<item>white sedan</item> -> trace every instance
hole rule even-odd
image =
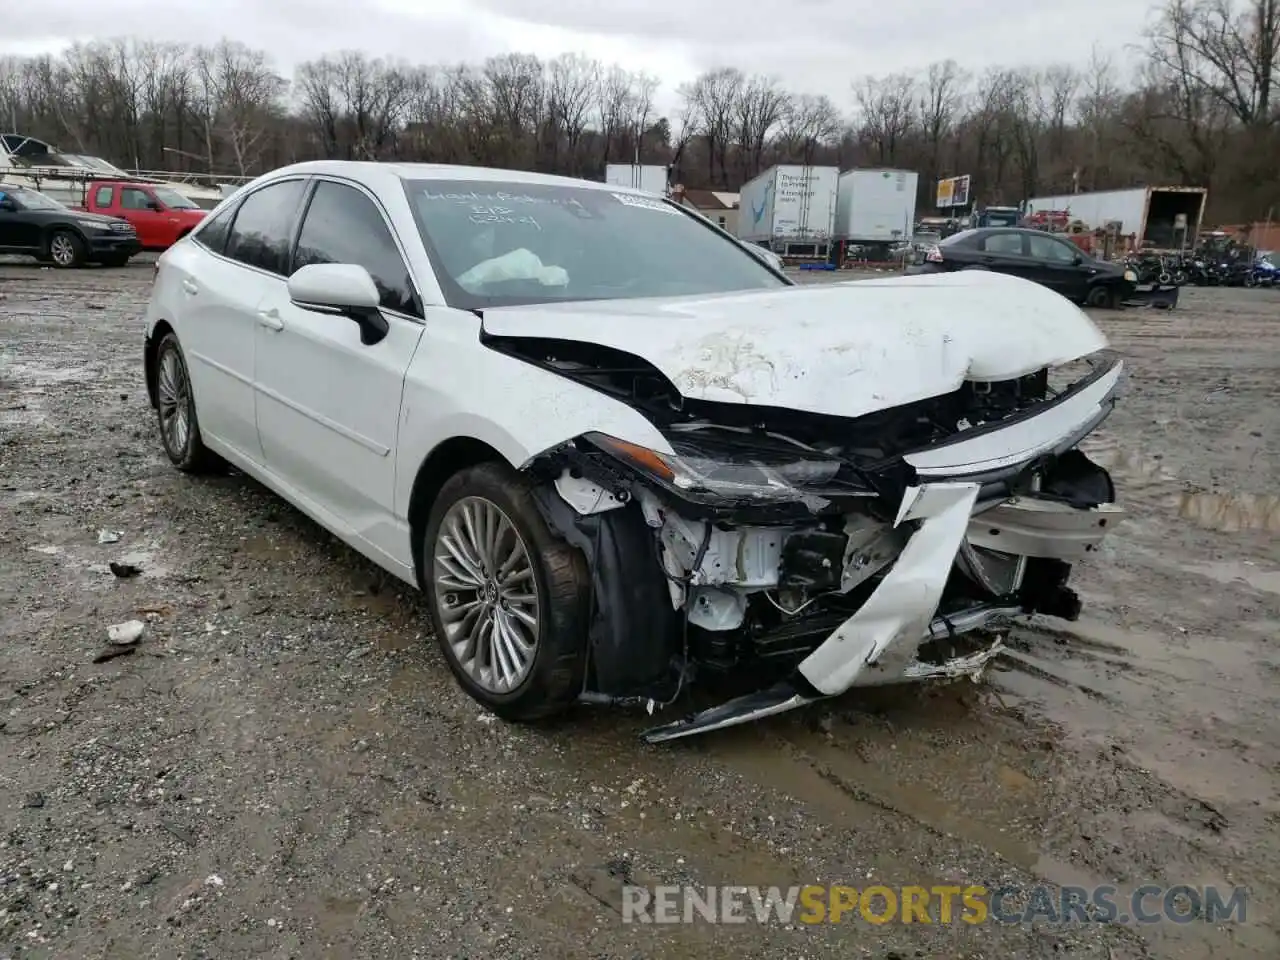
[[[740,722],[871,684],[975,674],[1000,650],[1000,629],[1028,612],[1075,618],[1081,603],[1066,584],[1071,563],[1094,550],[1119,513],[1110,476],[1075,447],[1112,409],[1122,366],[1095,357],[1107,344],[1093,322],[1064,298],[1033,283],[988,272],[794,286],[764,251],[741,244],[686,208],[632,189],[549,176],[468,167],[317,162],[285,167],[246,185],[160,258],[146,321],[145,372],[166,455],[187,472],[233,466],[263,483],[387,571],[425,591],[439,648],[464,690],[503,718],[530,721],[583,701],[668,708],[691,686],[723,682],[752,692],[648,731],[654,742]]]

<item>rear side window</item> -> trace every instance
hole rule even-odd
[[[370,198],[355,188],[323,180],[318,182],[299,235],[293,269],[312,264],[345,263],[363,265],[370,273],[380,293],[382,307],[412,316],[421,316],[407,266],[380,211]]]
[[[224,253],[230,226],[237,210],[237,204],[232,204],[213,217],[206,219],[193,236],[196,241],[211,251],[220,254]]]
[[[95,205],[99,207],[109,207],[112,203],[112,199],[113,187],[109,186],[98,187],[95,193]]]
[[[239,207],[226,242],[225,255],[247,265],[281,275],[287,272],[294,219],[304,188],[303,180],[289,180],[267,186],[248,195]]]
[[[982,240],[982,249],[987,252],[1004,254],[1021,255],[1023,251],[1023,239],[1021,235],[1009,233],[999,233],[989,235]]]

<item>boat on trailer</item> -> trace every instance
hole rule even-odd
[[[0,182],[34,189],[68,206],[84,205],[86,184],[96,179],[168,186],[203,208],[211,209],[238,187],[253,178],[204,174],[184,174],[161,171],[125,170],[100,157],[66,153],[46,142],[18,133],[0,134]]]

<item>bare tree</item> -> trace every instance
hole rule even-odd
[[[861,138],[871,149],[878,164],[885,165],[897,164],[899,149],[912,129],[915,121],[914,107],[916,88],[916,78],[906,74],[894,74],[881,78],[865,77],[855,87],[855,98],[858,108],[858,127]]]

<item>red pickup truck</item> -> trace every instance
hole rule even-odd
[[[86,188],[84,209],[90,212],[124,219],[134,226],[141,246],[146,250],[165,250],[200,223],[207,212],[172,188],[162,185],[124,181],[91,181]]]

